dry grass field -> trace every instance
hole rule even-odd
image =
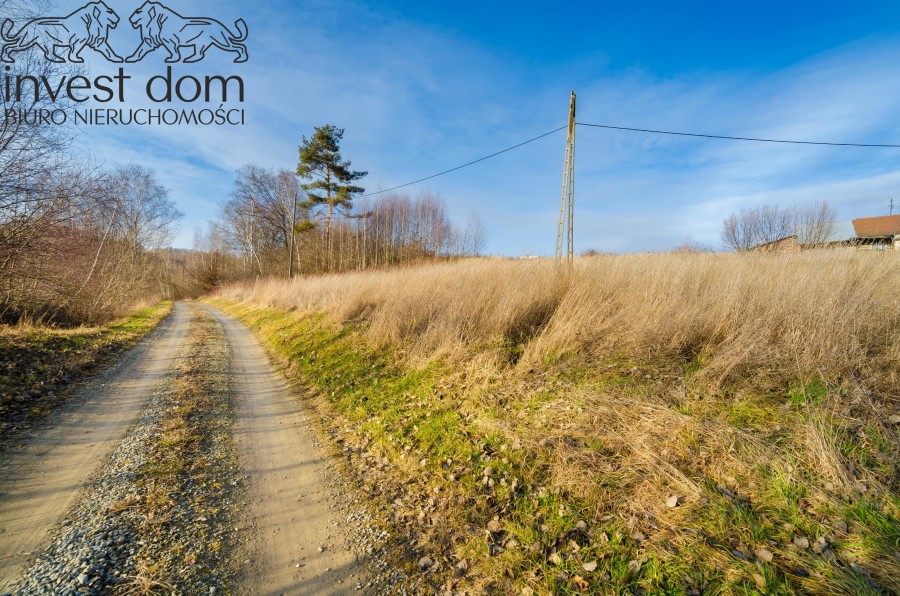
[[[822,251],[797,254],[599,256],[578,258],[571,274],[560,273],[552,261],[483,259],[352,274],[259,282],[220,290],[216,302],[249,323],[303,384],[319,390],[311,405],[331,420],[345,450],[360,466],[363,486],[389,504],[415,553],[429,559],[415,570],[423,584],[471,592],[534,593],[879,593],[900,591],[898,460],[900,417],[900,258],[897,254]]]

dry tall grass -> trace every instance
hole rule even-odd
[[[440,360],[432,385],[402,384],[403,391],[381,397],[397,421],[382,413],[343,422],[360,446],[379,436],[375,456],[387,458],[426,495],[460,490],[461,503],[477,503],[485,488],[441,480],[448,471],[422,469],[417,463],[438,435],[462,455],[474,449],[472,436],[502,436],[512,468],[535,495],[551,495],[538,505],[506,504],[498,494],[492,511],[519,543],[541,547],[482,558],[471,575],[489,581],[511,576],[549,592],[560,563],[547,565],[547,552],[562,553],[569,571],[582,572],[577,554],[554,550],[555,531],[572,528],[562,505],[573,504],[592,527],[616,543],[592,547],[620,590],[630,582],[626,566],[651,555],[665,570],[635,581],[652,592],[672,581],[716,593],[744,593],[765,586],[769,593],[876,593],[866,574],[891,591],[900,589],[896,544],[898,457],[896,423],[900,398],[900,254],[820,251],[797,254],[603,256],[577,259],[571,275],[560,275],[553,262],[486,259],[229,287],[220,293],[271,342],[298,332],[296,319],[258,306],[323,315],[336,326],[351,322],[357,329],[332,353],[318,353],[305,364],[309,383],[324,385],[345,404],[379,399],[382,385],[370,384],[357,397],[346,378],[365,384],[367,367],[354,368],[344,351],[355,351],[359,337],[400,357],[413,368]],[[797,547],[792,539],[807,536],[831,543],[841,564],[832,564],[816,551]],[[449,410],[465,421],[465,432],[450,427],[428,431],[435,423],[425,413]],[[762,547],[774,552],[778,574],[760,569],[752,554]],[[447,508],[447,519],[471,520],[472,512]],[[454,556],[485,548],[482,536]],[[435,545],[447,542],[446,530],[433,530]],[[419,454],[405,460],[405,448]]]
[[[877,376],[883,385],[897,387],[900,348],[900,255],[821,251],[795,255],[645,255],[578,258],[572,276],[559,276],[551,261],[471,260],[401,269],[298,279],[294,281],[272,280],[224,289],[222,297],[311,313],[323,312],[335,322],[364,321],[367,336],[376,346],[401,349],[415,360],[458,359],[488,354],[505,360],[510,345],[520,345],[521,361],[531,368],[552,357],[576,353],[596,357],[703,357],[705,373],[723,378],[748,367],[778,367],[802,374]]]

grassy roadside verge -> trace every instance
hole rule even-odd
[[[876,398],[839,379],[753,377],[723,387],[706,381],[702,354],[683,362],[610,360],[579,362],[527,371],[509,369],[488,376],[435,362],[419,368],[401,366],[389,350],[371,348],[353,324],[335,325],[320,317],[219,300],[212,302],[249,325],[295,380],[316,390],[309,402],[356,468],[362,488],[393,511],[394,524],[411,548],[421,588],[449,587],[474,593],[821,593],[876,594],[900,590],[896,431],[888,408]]]
[[[38,418],[44,417],[68,397],[67,389],[74,383],[106,364],[115,356],[132,347],[152,330],[171,312],[172,303],[167,301],[152,307],[145,308],[103,327],[64,330],[41,328],[0,328],[0,433],[7,435],[18,430],[30,428]]]

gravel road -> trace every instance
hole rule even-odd
[[[245,569],[241,594],[354,594],[361,579],[362,569],[345,543],[339,520],[330,506],[336,500],[327,483],[329,475],[337,472],[328,468],[322,451],[315,444],[315,438],[303,413],[292,398],[283,378],[274,371],[266,355],[253,336],[242,324],[210,307],[204,307],[222,326],[232,351],[232,365],[236,383],[237,411],[236,439],[252,497],[247,513],[256,529],[249,551],[254,554]]]
[[[169,368],[185,339],[191,318],[190,310],[185,304],[176,304],[172,313],[151,336],[123,357],[120,364],[88,385],[72,406],[57,414],[50,427],[37,434],[21,448],[9,450],[0,462],[0,593],[10,590],[18,581],[31,557],[49,542],[51,530],[61,522],[85,485],[99,470],[144,408]]]
[[[152,588],[180,594],[337,594],[394,592],[394,576],[377,556],[386,535],[351,497],[354,492],[332,457],[320,445],[306,415],[251,333],[241,324],[211,307],[177,303],[170,317],[110,372],[97,379],[73,405],[23,447],[7,453],[0,465],[0,594],[143,592]],[[213,441],[194,438],[200,459],[160,481],[148,479],[147,470],[157,470],[178,423],[188,430],[205,423],[218,437]],[[179,421],[176,413],[190,403],[215,411],[211,419]],[[220,379],[193,392],[185,386],[185,375],[194,374],[201,384],[206,374]],[[166,485],[166,498],[159,501],[160,485]]]

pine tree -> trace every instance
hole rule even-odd
[[[311,138],[303,137],[299,150],[299,162],[296,172],[301,178],[312,181],[301,186],[307,193],[310,206],[326,206],[325,246],[329,265],[331,256],[332,220],[336,209],[350,211],[354,195],[364,192],[364,188],[357,186],[351,183],[366,176],[367,172],[350,170],[351,162],[343,160],[340,151],[340,144],[345,130],[327,124],[316,128]]]

